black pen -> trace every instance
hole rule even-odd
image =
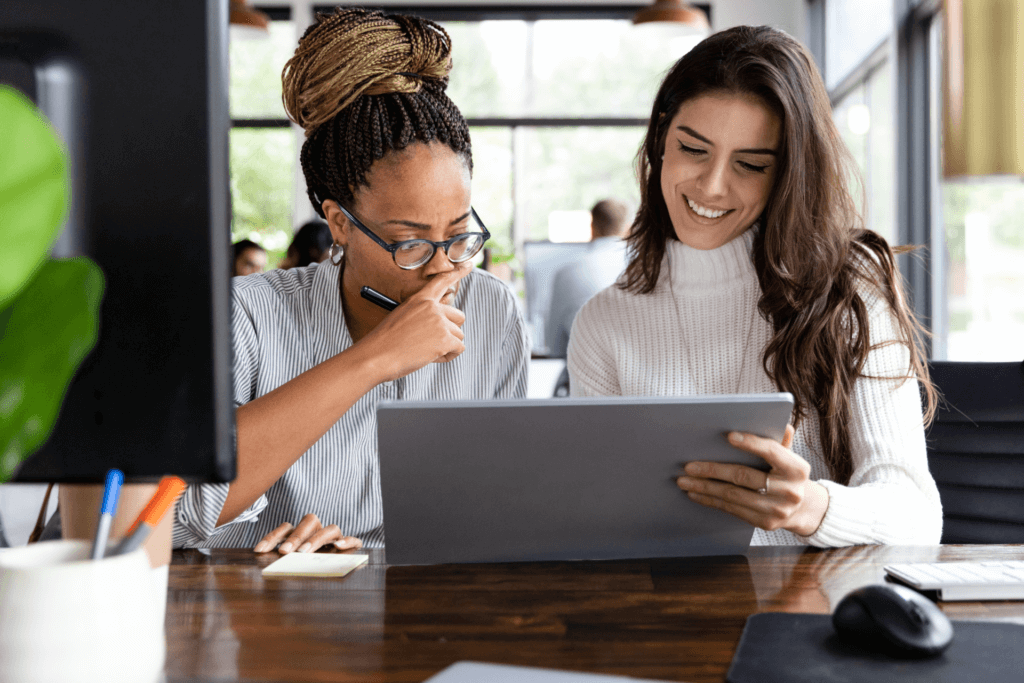
[[[361,297],[388,311],[394,310],[399,304],[399,303],[367,286],[363,286],[360,291]]]

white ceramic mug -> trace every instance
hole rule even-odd
[[[98,561],[89,560],[91,544],[83,540],[47,542],[0,551],[0,683],[92,683],[151,683],[161,680],[166,650],[164,632],[167,568],[152,570],[144,549]]]

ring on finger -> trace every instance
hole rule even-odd
[[[762,495],[766,495],[769,493],[770,485],[770,475],[766,474],[766,477],[764,485],[762,488],[757,489],[757,493]]]

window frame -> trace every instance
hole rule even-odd
[[[288,128],[293,124],[284,116],[267,118],[232,117],[230,127],[235,128]],[[271,21],[292,21],[293,15],[291,5],[255,5],[253,8],[266,14]]]
[[[864,61],[860,64],[829,93],[830,104],[834,113],[847,97],[851,96],[859,89],[863,91],[866,106],[872,111],[873,80],[880,70],[888,66],[891,68],[889,41],[884,41],[873,50]],[[865,202],[863,218],[869,228],[875,226],[873,212],[872,195],[878,181],[873,175],[871,156],[876,148],[870,135],[867,140],[867,155],[861,175],[863,196]],[[896,226],[897,218],[894,213],[893,219],[893,234],[882,236],[893,239],[895,244],[904,244]],[[894,128],[896,123],[896,112],[893,106],[893,122]],[[895,213],[896,209],[895,197],[890,208]]]
[[[237,129],[285,129],[292,128],[297,150],[301,147],[303,137],[301,129],[293,124],[285,115],[275,117],[230,117],[229,138],[232,132]],[[291,225],[285,226],[285,230],[290,234],[299,225],[314,217],[311,206],[308,211],[302,209],[301,200],[306,197],[304,181],[299,165],[298,152],[294,159],[293,189],[290,215]],[[256,4],[253,8],[267,15],[270,21],[294,21],[297,14],[301,17],[301,12],[296,12],[291,5],[272,5]],[[234,222],[234,197],[230,196],[231,215],[229,222],[229,230],[233,230]]]
[[[942,10],[942,0],[895,0],[891,36],[880,44],[828,93],[833,107],[857,87],[861,87],[884,62],[888,61],[892,70],[896,153],[894,222],[896,244],[921,246],[915,251],[898,255],[897,261],[910,306],[927,333],[924,342],[927,358],[946,358],[946,336],[948,329],[948,306],[946,290],[945,239],[940,205],[938,139],[932,108],[936,101],[932,25]],[[808,23],[812,36],[809,42],[823,74],[827,39],[824,18],[826,0],[807,0]]]
[[[380,9],[389,13],[412,14],[438,22],[472,22],[490,20],[514,20],[532,22],[547,20],[628,20],[644,5],[637,2],[601,5],[566,4],[538,5],[523,4],[503,5],[464,5],[454,6],[410,4],[362,5],[371,9]],[[552,128],[647,128],[649,117],[523,116],[466,117],[469,127],[507,128],[511,133],[512,177],[512,212],[511,238],[513,253],[518,257],[522,256],[523,244],[528,238],[525,212],[520,209],[526,202],[524,185],[516,179],[525,176],[525,131],[529,129]],[[296,23],[296,40],[305,29],[300,24],[313,21],[317,12],[332,12],[337,5],[304,2],[289,4],[255,4],[254,8],[266,13],[272,21],[292,21]],[[284,116],[265,118],[232,118],[230,127],[255,129],[294,128],[300,147],[304,138],[300,129]],[[292,210],[292,222],[297,224],[312,217],[313,211],[305,200],[304,178],[298,170]],[[711,22],[713,8],[709,2],[691,4],[704,11]]]
[[[899,243],[920,246],[920,250],[898,256],[899,269],[905,281],[910,307],[928,333],[923,341],[929,358],[943,359],[947,356],[948,306],[946,287],[945,240],[941,209],[936,208],[941,197],[938,183],[940,159],[934,146],[938,133],[934,128],[931,108],[934,101],[933,61],[931,27],[941,10],[941,0],[895,0],[895,29],[892,37],[895,59],[896,167],[896,225]]]

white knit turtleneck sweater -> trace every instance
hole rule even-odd
[[[743,393],[768,393],[778,391],[763,370],[761,355],[771,335],[771,326],[756,311],[760,290],[750,255],[754,231],[749,230],[726,245],[713,250],[697,250],[670,239],[657,286],[650,294],[631,294],[613,286],[598,293],[582,308],[573,325],[567,354],[573,396],[622,395],[655,396]],[[797,430],[791,449],[811,465],[811,478],[829,490],[829,507],[819,529],[809,538],[785,531],[756,530],[751,544],[838,546],[871,543],[906,544],[939,544],[942,519],[938,492],[927,465],[918,382],[860,378],[855,384],[851,404],[851,441],[854,470],[848,487],[830,481],[818,438],[819,420],[813,412]],[[899,377],[907,371],[909,352],[903,344],[893,344],[870,351],[864,371],[866,377]],[[868,300],[871,344],[897,338],[891,314],[883,299]]]

